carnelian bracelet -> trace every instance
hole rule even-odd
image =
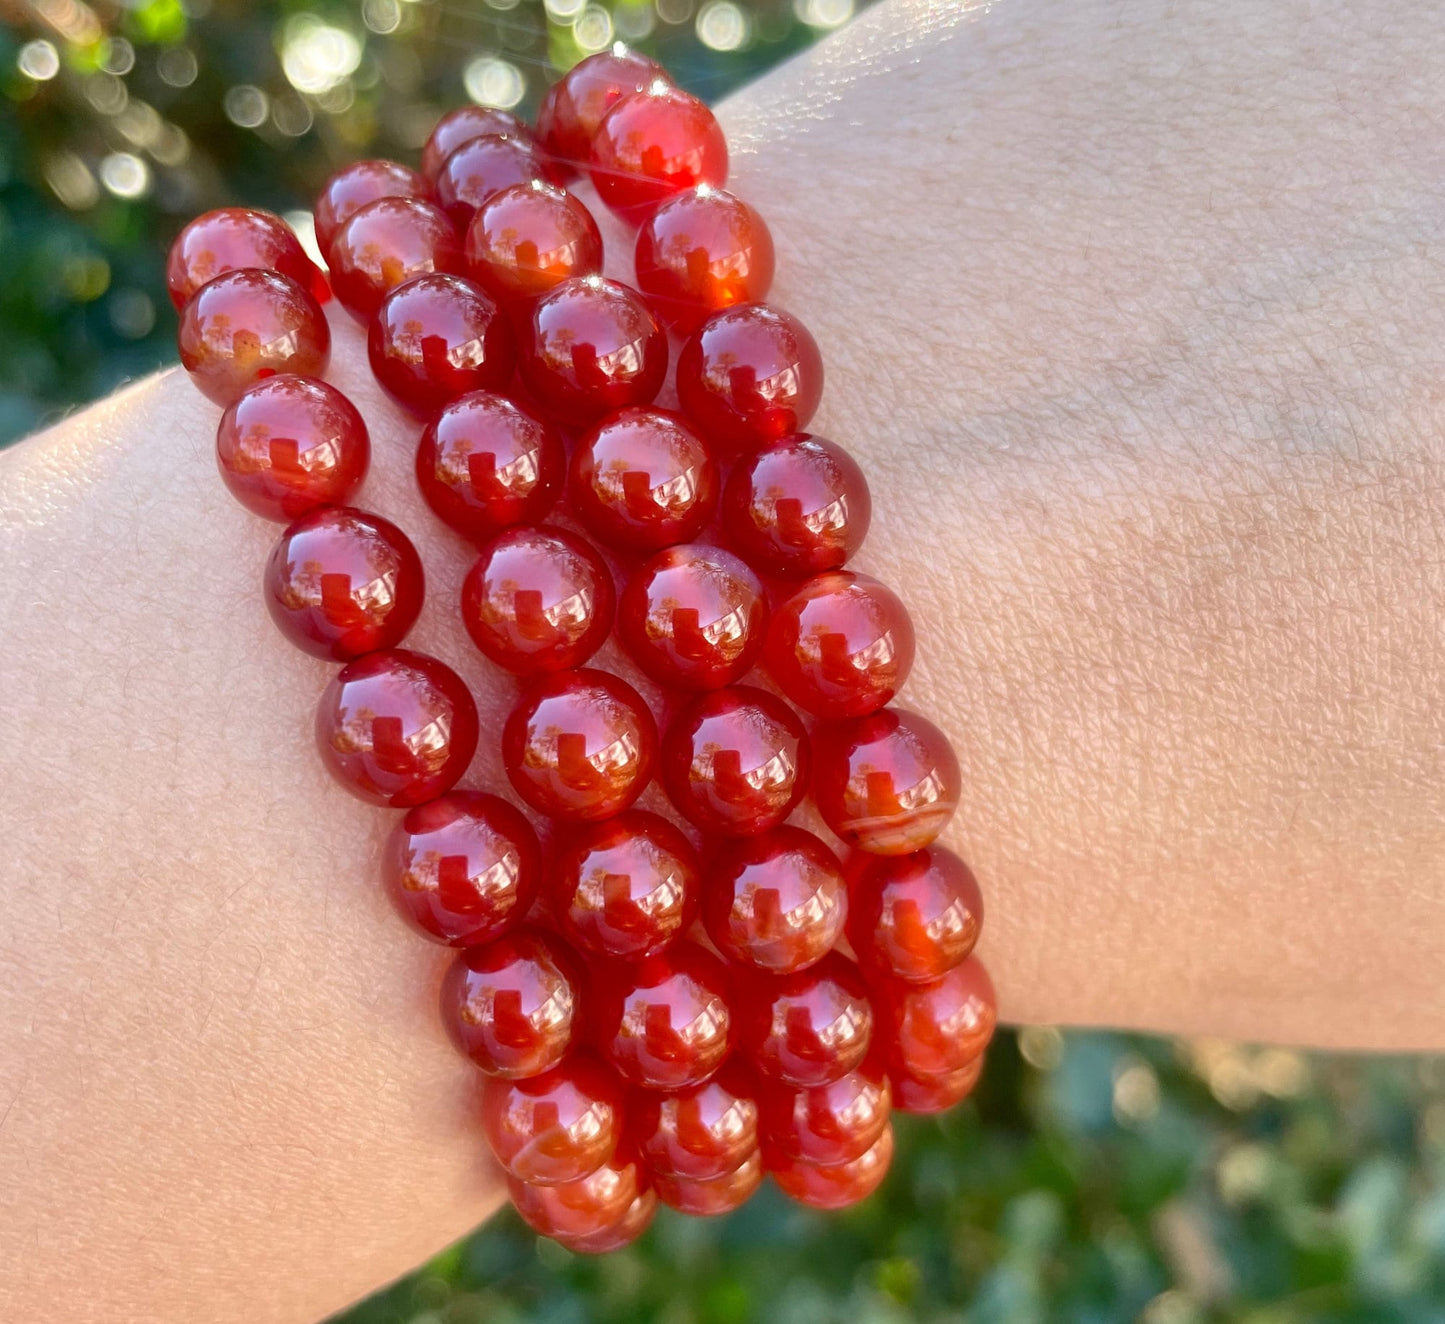
[[[973,1089],[995,1021],[993,987],[973,951],[983,915],[978,885],[961,859],[934,844],[961,796],[960,765],[943,733],[920,715],[890,706],[913,661],[914,629],[900,600],[878,580],[842,568],[867,533],[871,499],[858,465],[832,441],[806,433],[824,384],[818,346],[794,316],[763,303],[773,276],[773,243],[759,214],[726,190],[727,147],[713,114],[647,58],[619,47],[582,61],[547,92],[535,133],[509,112],[469,105],[442,118],[416,170],[387,161],[356,162],[327,181],[313,211],[325,276],[278,216],[239,207],[206,213],[180,232],[167,265],[183,363],[202,392],[223,407],[216,449],[224,482],[247,509],[287,525],[265,566],[265,601],[282,633],[304,651],[340,664],[316,711],[318,749],[336,780],[366,801],[406,811],[388,838],[382,874],[400,913],[422,935],[459,950],[440,988],[447,1032],[483,1074],[481,1124],[524,1220],[575,1251],[606,1251],[636,1238],[661,1202],[696,1215],[733,1210],[770,1174],[785,1193],[816,1208],[843,1208],[876,1189],[892,1157],[891,1111],[937,1113]],[[348,504],[367,474],[371,444],[361,414],[324,376],[331,340],[321,304],[332,295],[365,325],[376,380],[423,424],[415,456],[419,488],[437,517],[480,548],[461,593],[462,623],[482,654],[522,682],[500,738],[511,788],[547,829],[496,794],[457,788],[479,743],[479,714],[466,684],[442,661],[400,647],[423,605],[424,569],[412,542],[392,522]],[[580,164],[605,204],[636,226],[636,290],[602,276],[603,240],[588,208],[562,186]],[[661,693],[665,732],[632,684],[586,665],[614,628],[624,650]],[[685,826],[634,804],[656,774]],[[667,376],[670,332],[682,342],[674,373],[678,411],[651,407]],[[844,851],[789,820],[806,795]],[[566,490],[566,525],[545,522]]]

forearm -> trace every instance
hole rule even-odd
[[[1433,707],[1445,674],[1437,641],[1445,614],[1438,408],[1445,309],[1431,238],[1445,192],[1441,126],[1427,115],[1445,60],[1430,6],[1393,7],[1386,37],[1356,7],[1280,6],[1248,32],[1230,5],[1174,26],[1164,6],[1016,4],[983,13],[889,5],[726,106],[738,190],[768,216],[781,252],[776,300],[804,317],[825,349],[830,383],[817,428],[853,450],[872,479],[876,522],[857,564],[895,584],[913,609],[922,655],[902,702],[938,716],[960,748],[969,788],[951,839],[984,879],[990,910],[984,945],[1006,1016],[1393,1047],[1445,1044],[1445,1010],[1432,977],[1445,950],[1445,781]],[[375,858],[389,819],[328,784],[309,744],[309,720],[327,668],[290,650],[263,619],[259,573],[274,530],[229,502],[209,457],[216,412],[177,375],[145,383],[0,457],[4,713],[0,864],[0,1259],[0,1313],[19,1318],[303,1319],[333,1308],[463,1231],[498,1199],[471,1113],[470,1081],[434,1023],[438,953],[405,935],[375,886]],[[409,475],[414,434],[368,383],[358,334],[340,318],[333,379],[356,398],[373,429],[376,466],[361,499],[413,533],[428,565],[429,605],[410,641],[458,666],[496,729],[512,690],[464,640],[454,606],[468,556],[423,507]],[[77,1242],[95,1263],[93,1300],[66,1295]],[[485,739],[470,781],[502,784],[496,741]]]

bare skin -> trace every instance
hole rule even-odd
[[[776,299],[808,321],[827,353],[830,392],[816,429],[851,447],[873,478],[877,522],[858,565],[899,586],[920,628],[921,658],[904,700],[941,720],[959,747],[970,790],[949,842],[977,866],[991,906],[984,947],[1008,1019],[1209,1033],[1339,1047],[1430,1049],[1445,1046],[1445,776],[1437,698],[1445,689],[1444,286],[1445,128],[1438,111],[1445,37],[1432,4],[1279,3],[1256,12],[1226,3],[1013,0],[987,9],[893,0],[725,105],[738,189],[768,216],[781,252]],[[327,670],[277,637],[255,591],[272,528],[228,500],[209,457],[217,411],[172,373],[148,380],[0,456],[0,706],[0,1265],[0,1318],[20,1320],[315,1320],[403,1271],[483,1219],[501,1198],[473,1120],[473,1083],[435,1027],[437,952],[399,930],[373,879],[389,818],[328,785],[309,746],[309,718]],[[509,692],[462,638],[452,606],[468,557],[421,505],[407,472],[414,431],[368,385],[357,333],[340,314],[334,377],[372,424],[378,462],[362,499],[414,533],[427,561],[431,601],[412,641],[462,669],[496,728]],[[470,781],[497,782],[495,741],[485,740]]]

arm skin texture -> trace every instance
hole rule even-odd
[[[893,0],[725,105],[738,189],[769,217],[780,249],[777,300],[810,323],[827,355],[830,390],[816,429],[852,448],[873,479],[877,518],[858,565],[898,585],[919,624],[921,660],[903,698],[946,725],[967,768],[967,801],[949,837],[983,878],[991,909],[984,945],[1006,1017],[1386,1049],[1445,1047],[1445,770],[1440,733],[1445,611],[1445,277],[1445,33],[1433,1],[1288,0],[1252,7],[1221,0],[1004,0],[991,8]],[[143,382],[0,457],[0,706],[0,1317],[20,1321],[308,1321],[381,1284],[482,1220],[501,1198],[474,1120],[474,1082],[440,1035],[433,1006],[441,955],[402,931],[375,884],[377,849],[391,819],[329,785],[310,746],[310,716],[328,668],[289,648],[267,622],[257,585],[275,528],[249,516],[224,493],[210,456],[216,412],[176,372]],[[462,638],[453,603],[468,557],[421,505],[408,473],[414,433],[367,384],[358,334],[340,314],[334,379],[362,404],[378,446],[364,500],[418,536],[430,573],[430,603],[412,642],[460,666],[496,730],[508,691]],[[471,781],[497,784],[496,742],[486,739]]]

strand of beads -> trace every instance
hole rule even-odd
[[[457,788],[478,742],[479,717],[465,685],[443,662],[400,648],[423,600],[423,569],[412,545],[392,523],[348,505],[368,469],[367,429],[351,404],[325,382],[327,283],[277,217],[236,208],[198,218],[177,239],[168,273],[185,364],[203,391],[224,406],[217,453],[227,486],[251,511],[288,524],[265,570],[266,601],[283,633],[304,650],[342,664],[318,707],[317,738],[326,766],[354,794],[405,811],[389,838],[382,874],[399,911],[420,934],[459,950],[441,985],[442,1018],[455,1045],[484,1072],[480,1122],[524,1220],[576,1251],[607,1251],[641,1234],[659,1202],[702,1216],[737,1208],[769,1173],[789,1196],[822,1209],[854,1204],[880,1184],[893,1151],[890,1111],[938,1112],[972,1090],[994,1022],[994,992],[973,951],[983,914],[978,886],[962,860],[934,844],[961,795],[960,769],[945,736],[922,716],[890,705],[913,663],[913,626],[887,586],[846,568],[871,519],[867,481],[844,449],[805,430],[822,397],[822,356],[798,319],[765,303],[775,261],[766,223],[726,185],[727,148],[713,115],[646,58],[620,48],[583,61],[547,92],[535,134],[508,112],[467,106],[441,119],[416,171],[389,161],[359,161],[327,181],[314,212],[337,300],[368,327],[368,356],[380,385],[422,422],[415,473],[429,507],[479,552],[462,590],[462,622],[480,652],[521,681],[500,739],[511,788],[547,830],[498,795]],[[635,289],[604,277],[601,231],[566,184],[581,168],[616,214],[636,225]],[[621,676],[587,665],[611,635],[661,696],[662,733],[645,698]],[[670,333],[684,340],[675,367],[676,412],[654,406],[667,378]],[[637,803],[655,777],[687,828]],[[816,832],[790,820],[811,796]]]

